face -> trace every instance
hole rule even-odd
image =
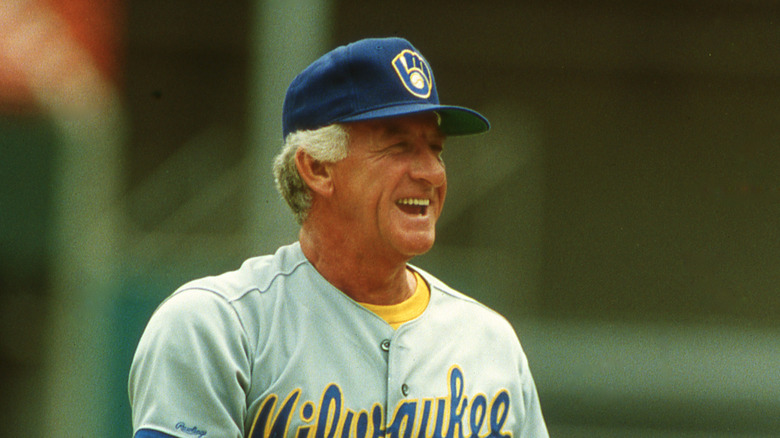
[[[441,156],[445,137],[440,133],[434,113],[405,117],[352,123],[348,126],[350,138],[349,152],[346,158],[331,165],[333,189],[331,202],[332,210],[345,233],[345,242],[372,257],[396,258],[406,260],[429,250],[435,241],[435,226],[442,210],[446,192],[446,174]]]

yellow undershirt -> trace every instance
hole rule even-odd
[[[364,303],[360,303],[361,305],[375,313],[387,322],[394,329],[396,329],[406,322],[413,320],[422,314],[427,307],[430,297],[430,291],[426,283],[420,275],[413,270],[417,285],[414,294],[408,299],[400,303],[392,305],[377,305]]]

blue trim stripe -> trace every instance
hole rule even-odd
[[[161,432],[148,429],[140,429],[134,436],[134,438],[176,438],[176,437]]]

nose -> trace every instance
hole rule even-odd
[[[446,183],[446,173],[444,164],[441,158],[441,151],[436,148],[425,145],[418,148],[418,152],[415,154],[411,168],[410,175],[412,179],[424,181],[434,187],[440,187]]]

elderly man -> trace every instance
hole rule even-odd
[[[435,241],[435,226],[444,203],[448,183],[441,155],[446,137],[488,131],[488,120],[470,109],[440,104],[431,68],[417,50],[404,38],[365,39],[336,49],[314,62],[290,84],[283,112],[284,147],[273,165],[278,188],[301,224],[299,242],[281,248],[273,255],[251,258],[235,271],[190,282],[180,288],[155,311],[140,342],[132,366],[129,385],[135,437],[382,437],[547,437],[547,433],[527,361],[511,325],[498,314],[409,263],[412,258],[429,250]]]

